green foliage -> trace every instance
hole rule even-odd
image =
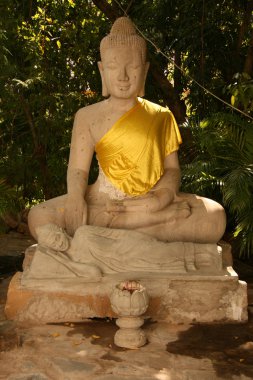
[[[236,243],[236,248],[242,256],[249,256],[253,248],[253,136],[253,131],[251,123],[237,115],[222,113],[218,113],[213,115],[199,123],[191,126],[193,133],[194,145],[199,147],[199,150],[195,152],[192,162],[185,164],[183,170],[183,184],[184,190],[193,192],[213,198],[225,205],[227,212],[229,225],[233,231],[233,235]],[[187,152],[187,146],[184,151]],[[190,128],[187,124],[186,128]]]
[[[246,59],[250,58],[251,21],[249,16],[252,11],[252,0],[230,0],[219,2],[212,0],[181,1],[165,0],[140,0],[136,1],[118,0],[143,33],[156,44],[158,51],[148,43],[151,72],[148,77],[146,95],[148,99],[166,105],[169,97],[185,99],[189,120],[182,129],[185,138],[181,156],[184,189],[204,195],[222,202],[228,211],[229,225],[242,252],[249,254],[252,249],[252,126],[243,116],[231,115],[223,104],[204,92],[191,78],[195,78],[199,83],[252,116],[253,83],[248,74],[234,74],[244,71]],[[66,192],[65,182],[73,117],[78,108],[101,100],[100,81],[96,63],[99,59],[99,41],[108,31],[111,25],[106,15],[90,0],[7,0],[0,1],[0,213],[17,199],[23,204],[37,202]],[[100,2],[109,5],[116,15],[122,13],[115,1]],[[89,183],[94,182],[97,174],[96,161],[94,157]],[[155,67],[159,67],[162,80],[152,74]],[[166,78],[171,82],[172,93],[167,94]],[[170,61],[160,54],[159,49],[170,57]],[[183,75],[176,67],[175,63],[188,75]]]
[[[3,179],[0,179],[0,218],[4,216],[7,212],[12,212],[16,213],[16,212],[21,210],[23,206],[22,197],[18,190],[13,187],[8,185]]]
[[[65,180],[72,126],[75,112],[81,107],[100,99],[100,82],[95,62],[98,60],[99,43],[104,27],[105,21],[103,16],[90,1],[50,1],[38,0],[32,3],[32,8],[24,2],[20,4],[12,0],[1,5],[3,31],[0,35],[3,44],[5,67],[2,73],[0,87],[1,93],[0,110],[1,158],[1,176],[13,186],[17,185],[23,193],[24,198],[29,202],[40,199],[49,198],[66,192]]]
[[[212,0],[179,1],[169,0],[159,0],[153,1],[141,0],[130,9],[130,15],[147,37],[154,41],[158,49],[171,58],[169,65],[167,59],[160,55],[149,45],[150,58],[155,55],[168,78],[176,84],[176,92],[182,96],[187,93],[188,112],[190,116],[194,114],[202,118],[212,113],[221,111],[223,107],[218,101],[208,95],[193,81],[188,77],[182,74],[174,67],[175,60],[184,72],[220,97],[224,98],[223,88],[230,83],[234,74],[243,71],[244,62],[251,37],[251,23],[244,23],[247,16],[249,2],[230,0],[219,2]],[[155,93],[160,91],[154,82],[152,87],[157,87],[150,94],[155,99]],[[129,1],[120,1],[125,10]]]
[[[246,112],[250,114],[251,113],[253,113],[253,79],[246,73],[236,73],[233,78],[233,83],[231,84],[227,87],[227,91],[231,94],[231,104],[236,107],[242,109]]]
[[[7,184],[4,180],[0,178],[0,233],[4,233],[7,229],[6,228],[5,219],[6,215],[14,214],[14,215],[19,213],[24,207],[25,206],[23,200],[22,194],[15,185],[15,187],[14,187]]]

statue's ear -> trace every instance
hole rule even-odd
[[[103,66],[101,61],[99,61],[98,64],[98,66],[100,73],[102,84],[102,96],[107,97],[109,96],[109,93],[107,87],[105,83],[104,77],[104,73]]]
[[[146,79],[150,64],[149,62],[146,62],[144,67],[144,71],[143,84],[141,90],[140,88],[140,93],[138,95],[139,97],[143,97],[145,94],[145,85]]]

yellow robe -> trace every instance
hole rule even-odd
[[[99,163],[105,175],[114,186],[130,196],[143,195],[153,188],[164,172],[164,161],[165,157],[179,148],[179,144],[182,142],[179,130],[177,124],[171,111],[144,99],[138,98],[138,103],[121,117],[101,139],[96,145],[95,149]]]

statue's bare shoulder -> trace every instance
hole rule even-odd
[[[104,100],[94,104],[83,107],[78,110],[75,117],[74,129],[78,132],[77,133],[85,134],[89,133],[94,141],[98,140],[98,131],[104,123],[105,119],[106,105]]]
[[[108,106],[108,100],[104,100],[99,102],[82,108],[77,111],[76,118],[75,127],[78,131],[78,133],[89,133],[95,145],[99,141],[105,133],[109,130],[116,120],[114,120],[116,116],[114,111],[113,115],[112,112]]]
[[[104,105],[105,101],[104,100],[81,108],[76,113],[80,119],[85,121],[86,119],[87,124],[90,124],[90,122],[93,122],[97,120],[100,116],[104,109]]]

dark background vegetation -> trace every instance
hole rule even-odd
[[[96,63],[99,59],[99,41],[110,29],[112,22],[123,13],[119,3],[145,35],[155,43],[158,49],[148,44],[151,66],[146,87],[146,96],[149,100],[170,107],[179,123],[184,140],[180,153],[181,166],[183,171],[182,190],[210,197],[222,203],[226,209],[228,217],[228,226],[225,239],[233,244],[234,253],[246,258],[253,254],[253,120],[233,110],[201,89],[192,78],[224,100],[253,118],[253,82],[252,78],[253,60],[253,1],[239,0],[126,0],[0,0],[0,212],[3,231],[7,213],[17,213],[33,204],[66,192],[66,171],[73,118],[78,108],[101,100],[101,85]],[[90,181],[95,179],[97,170],[94,159]],[[159,50],[168,55],[169,60],[160,54]]]

